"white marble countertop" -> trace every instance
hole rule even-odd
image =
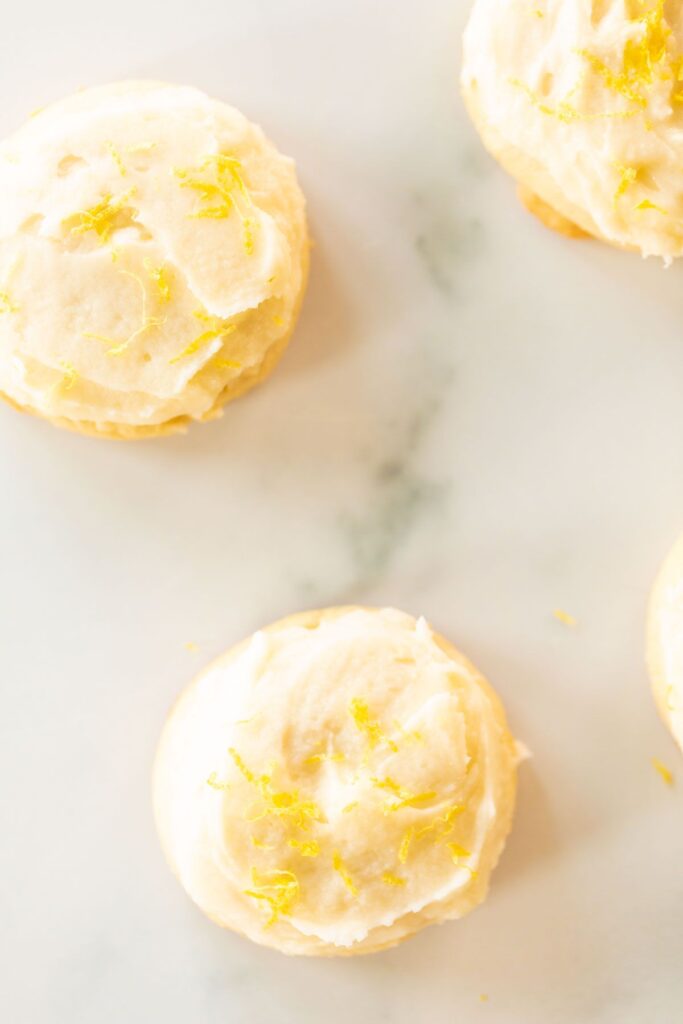
[[[481,150],[456,92],[460,37],[468,5],[458,0],[371,2],[364,0],[166,0],[120,0],[112,10],[83,0],[31,1],[4,10],[0,43],[1,132],[16,127],[31,109],[82,85],[129,76],[190,82],[240,107],[298,160],[316,242],[309,298],[291,351],[268,385],[228,409],[223,420],[170,440],[121,445],[84,439],[0,409],[0,612],[2,711],[0,754],[0,925],[2,1018],[10,1024],[311,1024],[451,1022],[498,1024],[673,1024],[683,1013],[683,765],[655,712],[643,667],[643,611],[652,574],[683,523],[683,266],[669,270],[591,243],[570,243],[541,229],[517,204],[511,186]],[[192,907],[162,862],[151,819],[148,776],[154,747],[167,706],[202,663],[261,624],[297,609],[351,601],[392,604],[426,616],[476,662],[501,692],[515,730],[535,754],[523,772],[516,826],[486,905],[463,921],[431,929],[390,953],[344,961],[289,960],[219,930]],[[678,786],[667,789],[649,762],[656,755],[678,772]],[[552,618],[558,606],[579,618],[573,631]]]

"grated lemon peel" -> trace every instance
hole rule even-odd
[[[148,313],[148,299],[147,290],[144,282],[138,274],[124,268],[119,268],[120,274],[133,280],[141,291],[141,325],[125,339],[120,340],[94,332],[84,332],[83,336],[88,339],[100,341],[108,345],[107,355],[114,357],[122,355],[135,341],[149,330],[163,326],[166,320],[158,316],[153,316]],[[119,259],[119,254],[117,250],[112,250],[112,262],[117,263]]]
[[[10,314],[19,312],[20,307],[13,301],[9,293],[5,291],[0,291],[0,315],[5,314]]]
[[[199,219],[227,219],[234,210],[242,224],[244,250],[248,255],[252,255],[254,250],[254,231],[257,225],[252,216],[253,204],[251,196],[243,178],[241,162],[234,156],[224,153],[217,153],[206,157],[198,167],[192,170],[175,168],[174,173],[183,188],[188,188],[198,193],[203,206],[190,216]],[[207,177],[212,173],[214,181]]]
[[[127,170],[120,153],[112,141],[106,141],[105,145],[121,176],[123,177],[127,176]]]
[[[644,199],[633,208],[637,211],[654,211],[664,216],[668,216],[668,211],[660,206],[647,199]]]
[[[265,872],[260,872],[255,868],[251,868],[252,888],[244,891],[247,896],[265,903],[270,907],[270,917],[265,927],[269,927],[276,923],[281,916],[289,916],[293,907],[300,895],[300,885],[297,876],[289,870],[276,870]]]
[[[553,615],[557,621],[567,626],[572,628],[578,625],[577,619],[569,613],[559,608],[553,611]]]
[[[100,202],[85,210],[78,211],[63,220],[63,226],[69,229],[70,233],[74,235],[85,234],[90,231],[94,231],[103,245],[107,242],[115,230],[119,216],[125,208],[130,199],[135,195],[136,189],[132,188],[116,197],[111,192],[104,193]]]
[[[378,721],[372,717],[368,704],[359,698],[353,698],[350,703],[349,710],[357,729],[367,737],[370,752],[381,744],[385,744],[394,752],[398,751],[398,745],[383,732]]]
[[[317,841],[313,840],[302,840],[290,839],[288,841],[288,845],[299,852],[304,857],[317,857],[320,852],[320,847]]]
[[[674,777],[673,773],[662,761],[655,757],[650,760],[653,766],[666,785],[672,786],[674,782]]]
[[[54,390],[61,390],[67,392],[73,389],[79,380],[79,375],[71,362],[61,359],[60,363],[63,373],[62,377],[54,386]]]
[[[616,169],[620,176],[618,184],[614,194],[613,201],[616,206],[619,200],[626,192],[631,185],[636,182],[638,175],[638,169],[631,166],[616,165]]]
[[[383,814],[395,812],[404,808],[419,807],[432,801],[438,794],[434,791],[414,793],[402,787],[391,777],[381,779],[373,777],[370,782],[377,788],[390,792],[397,798],[396,802],[383,804]]]
[[[217,772],[212,772],[206,780],[206,784],[214,790],[225,791],[231,789],[230,783],[218,781]]]
[[[426,825],[420,827],[413,825],[406,830],[399,848],[398,858],[401,863],[406,863],[411,849],[415,844],[428,835],[434,835],[435,844],[448,837],[453,831],[455,824],[455,818],[465,810],[464,805],[454,804],[443,813],[437,816]]]
[[[193,313],[194,317],[205,324],[206,328],[178,354],[170,359],[169,363],[173,365],[201,350],[206,345],[213,340],[225,337],[233,333],[237,328],[236,324],[211,315],[202,310],[198,310]]]
[[[664,14],[665,0],[656,0],[654,6],[644,13],[633,15],[628,19],[643,30],[637,38],[630,38],[626,41],[621,57],[621,66],[615,71],[596,55],[584,50],[577,51],[596,74],[601,77],[608,89],[622,96],[640,108],[645,108],[649,101],[649,91],[657,78],[661,80],[678,80],[680,72],[680,59],[669,57],[669,41],[672,33]]]
[[[342,881],[353,897],[358,897],[359,891],[343,860],[339,851],[335,850],[333,854],[332,862],[334,870],[338,873]]]
[[[387,871],[381,875],[382,881],[385,885],[395,887],[402,887],[407,884],[406,879],[391,872]]]
[[[306,831],[315,823],[325,822],[324,816],[315,801],[300,798],[298,788],[291,791],[278,791],[273,788],[271,774],[256,775],[247,767],[235,748],[230,748],[229,753],[238,769],[245,779],[257,789],[263,802],[263,808],[261,812],[248,820],[255,821],[273,817],[296,829]]]

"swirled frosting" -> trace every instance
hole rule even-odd
[[[366,952],[394,944],[428,923],[463,916],[485,897],[490,875],[505,842],[513,811],[517,753],[497,697],[474,668],[425,624],[397,611],[350,608],[293,617],[263,631],[215,663],[182,697],[166,725],[156,762],[154,792],[160,836],[171,865],[190,896],[216,922],[289,953],[324,954]]]
[[[147,430],[215,414],[226,400],[260,378],[282,350],[296,317],[305,283],[308,246],[303,199],[292,161],[280,155],[259,130],[237,111],[193,89],[148,82],[129,82],[82,92],[39,113],[0,146],[0,391],[17,405],[50,418],[103,430]]]
[[[683,4],[678,0],[594,0],[568,3],[564,0],[477,0],[466,31],[462,83],[467,104],[488,148],[523,186],[582,229],[614,244],[670,259],[683,254],[683,191],[680,186],[683,160]]]

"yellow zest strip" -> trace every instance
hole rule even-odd
[[[177,355],[170,360],[171,365],[175,364],[197,352],[212,340],[225,337],[233,333],[237,328],[236,324],[212,316],[200,310],[193,313],[196,318],[208,325],[206,330],[199,335],[191,342]]]
[[[167,266],[163,263],[158,266],[154,266],[148,258],[145,258],[144,265],[150,278],[156,286],[158,291],[160,301],[166,303],[170,300],[171,296],[169,272]]]
[[[353,801],[348,804],[342,808],[342,813],[346,814],[352,812],[355,808],[359,806],[359,801]]]
[[[0,291],[0,314],[18,313],[20,307],[14,303],[9,294],[4,291]]]
[[[95,232],[102,243],[106,243],[115,229],[118,216],[135,193],[136,189],[132,188],[117,197],[113,197],[111,193],[105,193],[99,203],[88,209],[75,213],[63,221],[64,227],[70,227],[71,234],[84,234],[91,230]]]
[[[242,223],[245,252],[250,256],[254,250],[254,229],[256,225],[250,215],[253,205],[250,194],[242,176],[242,166],[239,160],[227,154],[218,153],[207,157],[194,171],[175,168],[174,172],[182,187],[191,189],[197,192],[204,206],[191,216],[196,218],[227,219],[234,209]],[[214,172],[215,181],[208,180],[206,176],[207,172]]]
[[[245,895],[257,900],[265,902],[270,908],[271,914],[266,927],[275,924],[280,917],[289,915],[300,894],[300,887],[298,879],[293,872],[284,870],[261,873],[252,868],[252,888],[245,891]]]
[[[165,318],[150,316],[147,311],[147,293],[144,282],[136,273],[120,268],[119,273],[132,279],[140,289],[141,295],[141,325],[127,338],[122,341],[93,332],[84,332],[83,337],[90,339],[100,341],[110,346],[106,354],[113,357],[121,355],[129,348],[131,344],[149,330],[162,326],[166,322]],[[117,263],[119,256],[115,249],[112,253],[113,262]]]
[[[187,641],[184,645],[185,649],[190,652],[195,652],[199,649],[197,643],[193,641]]]
[[[406,879],[403,878],[390,872],[384,872],[382,875],[382,882],[386,885],[396,887],[401,887],[406,885]]]
[[[471,852],[459,844],[457,843],[447,843],[447,847],[453,859],[456,863],[463,858],[467,858],[471,856]]]
[[[117,149],[111,141],[107,141],[105,145],[121,176],[124,177],[127,175],[127,171],[121,156]]]
[[[553,612],[554,617],[563,624],[570,627],[576,627],[578,623],[576,618],[569,613],[561,609],[555,609]]]
[[[291,848],[295,849],[304,857],[317,857],[321,851],[319,845],[315,840],[301,841],[294,839],[289,839],[288,844]]]
[[[438,842],[450,835],[454,828],[455,818],[465,810],[464,805],[454,804],[443,813],[435,818],[428,824],[419,828],[414,825],[409,828],[404,835],[399,850],[399,862],[406,863],[412,844],[427,835],[435,834],[434,842]]]
[[[668,215],[668,211],[662,207],[654,203],[647,199],[644,199],[633,208],[637,211],[644,211],[649,210],[654,211],[662,215],[666,216]]]
[[[334,851],[332,861],[334,869],[340,876],[345,886],[354,897],[358,897],[358,890],[341,857],[339,851]]]
[[[249,770],[235,749],[230,748],[229,752],[239,770],[247,781],[258,789],[264,805],[262,811],[248,820],[256,821],[273,816],[296,828],[303,830],[309,829],[314,822],[324,822],[324,816],[316,803],[310,800],[301,799],[298,790],[286,791],[275,791],[272,786],[271,776],[266,774],[257,776]]]
[[[225,791],[230,789],[230,784],[227,782],[219,782],[217,778],[217,772],[212,772],[209,776],[206,781],[207,785],[216,790]]]
[[[432,791],[415,794],[403,788],[391,778],[388,777],[383,779],[373,778],[371,780],[372,784],[376,787],[390,792],[398,798],[397,802],[385,804],[383,810],[385,814],[397,811],[407,807],[418,807],[433,800],[437,796],[436,792]]]
[[[335,762],[340,763],[345,761],[345,756],[342,752],[332,753],[321,752],[321,753],[314,754],[306,758],[303,763],[306,765],[313,765],[326,762]]]
[[[370,750],[374,750],[378,744],[384,743],[394,752],[398,751],[398,745],[383,733],[378,721],[371,717],[369,708],[366,702],[358,698],[353,698],[350,703],[349,710],[357,729],[367,737]]]
[[[619,199],[623,196],[629,187],[637,180],[638,174],[638,169],[634,167],[617,165],[616,168],[620,174],[620,179],[614,194],[613,200],[615,205],[617,204]]]
[[[242,368],[242,364],[236,361],[218,358],[212,364],[213,367],[217,369],[225,369],[238,370]]]
[[[669,786],[673,785],[674,781],[674,776],[671,770],[657,758],[652,758],[651,763],[662,779]]]
[[[61,379],[55,386],[56,389],[60,389],[64,391],[70,391],[77,383],[79,376],[72,363],[64,360],[59,362],[64,374]]]
[[[258,840],[255,836],[251,835],[250,839],[252,844],[255,848],[267,851],[271,851],[275,849],[275,846],[265,843],[260,840]]]

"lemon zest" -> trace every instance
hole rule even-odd
[[[349,707],[349,711],[358,730],[367,737],[369,749],[374,750],[380,743],[384,743],[394,752],[399,751],[396,743],[384,734],[378,721],[372,717],[367,703],[359,698],[352,698]]]
[[[382,874],[382,882],[386,885],[396,887],[401,887],[406,885],[406,879],[387,871]]]
[[[267,844],[262,841],[258,839],[253,835],[251,835],[250,838],[252,844],[255,848],[267,851],[271,851],[275,849],[275,846]]]
[[[218,781],[217,774],[216,772],[212,772],[206,780],[207,785],[216,790],[224,791],[230,789],[230,783]]]
[[[554,106],[544,103],[527,84],[516,78],[509,78],[509,84],[523,91],[532,104],[542,113],[547,116],[556,118],[566,124],[614,119],[625,119],[635,116],[638,110],[610,111],[605,111],[593,114],[583,114],[565,98]],[[568,95],[572,95],[573,89]]]
[[[55,388],[70,392],[79,380],[79,375],[71,362],[65,360],[61,360],[60,365],[63,371],[63,377],[56,383]]]
[[[264,902],[269,906],[271,915],[265,927],[269,927],[276,923],[280,917],[289,915],[300,894],[300,885],[297,877],[293,872],[286,870],[277,870],[261,873],[252,867],[252,888],[245,891],[245,895],[257,900]]]
[[[359,801],[353,801],[346,805],[341,809],[343,814],[349,813],[359,806]]]
[[[320,752],[312,755],[306,758],[303,763],[306,765],[313,765],[326,762],[333,762],[340,763],[345,761],[345,755],[341,752],[332,753],[326,752]]]
[[[567,626],[572,627],[576,627],[578,623],[576,618],[568,612],[558,608],[553,611],[553,615],[558,621]]]
[[[399,848],[399,862],[406,863],[411,847],[426,836],[434,834],[434,842],[438,842],[446,838],[452,833],[455,822],[455,818],[466,810],[462,804],[454,804],[443,813],[437,816],[426,825],[419,827],[412,825],[405,832]]]
[[[131,271],[120,268],[119,273],[133,280],[140,289],[141,297],[141,325],[125,339],[121,341],[111,337],[94,332],[84,332],[83,336],[88,339],[100,341],[108,345],[107,355],[114,357],[122,355],[131,345],[135,341],[149,330],[162,326],[166,322],[165,318],[148,315],[148,299],[146,287],[141,277]],[[112,250],[112,259],[114,263],[118,263],[119,255],[117,250]]]
[[[397,797],[397,802],[391,803],[386,803],[383,808],[384,814],[395,812],[404,808],[411,807],[418,807],[433,800],[438,794],[433,791],[418,793],[413,793],[403,788],[393,779],[389,777],[382,779],[372,777],[371,782],[375,787],[389,792]]]
[[[133,144],[126,147],[125,152],[132,155],[149,152],[157,147],[159,143],[153,142],[143,143]]]
[[[226,153],[218,153],[207,156],[195,170],[174,168],[174,173],[183,188],[188,188],[198,193],[203,207],[191,215],[195,218],[220,219],[227,219],[234,211],[241,220],[244,246],[247,256],[254,253],[254,233],[255,223],[251,215],[253,203],[242,174],[242,163],[236,158]],[[208,174],[213,174],[214,180],[210,180]]]
[[[184,647],[187,651],[192,652],[196,652],[198,649],[198,644],[193,641],[188,641],[184,643]]]
[[[597,56],[585,50],[578,51],[594,72],[600,76],[610,90],[623,96],[632,103],[644,109],[648,102],[648,91],[657,76],[661,79],[678,78],[680,64],[678,60],[669,61],[668,56],[668,44],[671,33],[664,16],[664,0],[658,0],[651,9],[630,20],[641,26],[643,30],[639,38],[627,40],[621,57],[621,66],[616,72]]]
[[[358,897],[359,891],[352,878],[339,852],[334,850],[332,862],[334,870],[338,873],[344,884],[349,891],[354,897]]]
[[[452,842],[447,844],[446,845],[455,863],[462,858],[467,858],[471,856],[471,852],[466,849],[461,845],[457,843]]]
[[[662,215],[667,216],[669,211],[647,199],[644,199],[633,208],[637,211],[644,211],[649,210],[654,211]]]
[[[206,324],[208,328],[202,332],[179,353],[169,361],[171,365],[175,364],[199,351],[212,340],[225,337],[235,332],[237,328],[236,324],[220,318],[211,316],[202,310],[194,311],[193,316]]]
[[[670,786],[674,784],[674,776],[672,771],[657,758],[653,757],[651,760],[652,765],[666,784]]]
[[[13,302],[8,292],[4,291],[0,291],[0,314],[7,314],[16,313],[19,311],[20,307]]]
[[[230,747],[229,752],[238,769],[246,780],[257,789],[261,797],[263,806],[259,813],[248,820],[255,821],[270,817],[275,817],[291,827],[305,831],[309,829],[313,823],[325,821],[319,806],[312,800],[301,799],[297,789],[290,791],[278,791],[273,788],[271,775],[265,773],[258,776],[251,772],[235,749]]]
[[[620,172],[620,179],[614,194],[613,200],[616,206],[618,201],[625,193],[630,186],[637,180],[638,174],[638,169],[634,167],[617,165],[616,169]]]
[[[304,857],[317,857],[320,852],[319,844],[314,840],[303,840],[289,839],[288,844],[291,848],[295,849]]]
[[[106,141],[105,145],[121,176],[123,177],[127,176],[127,170],[120,153],[113,143],[110,141]]]
[[[85,210],[79,211],[64,219],[63,225],[69,228],[72,235],[84,234],[92,230],[96,233],[103,245],[108,241],[115,229],[118,217],[136,191],[134,187],[116,197],[109,193],[105,193],[99,203]]]
[[[168,267],[163,263],[155,267],[147,257],[144,261],[145,268],[150,278],[157,287],[159,298],[162,303],[170,302],[171,294],[170,280]]]

